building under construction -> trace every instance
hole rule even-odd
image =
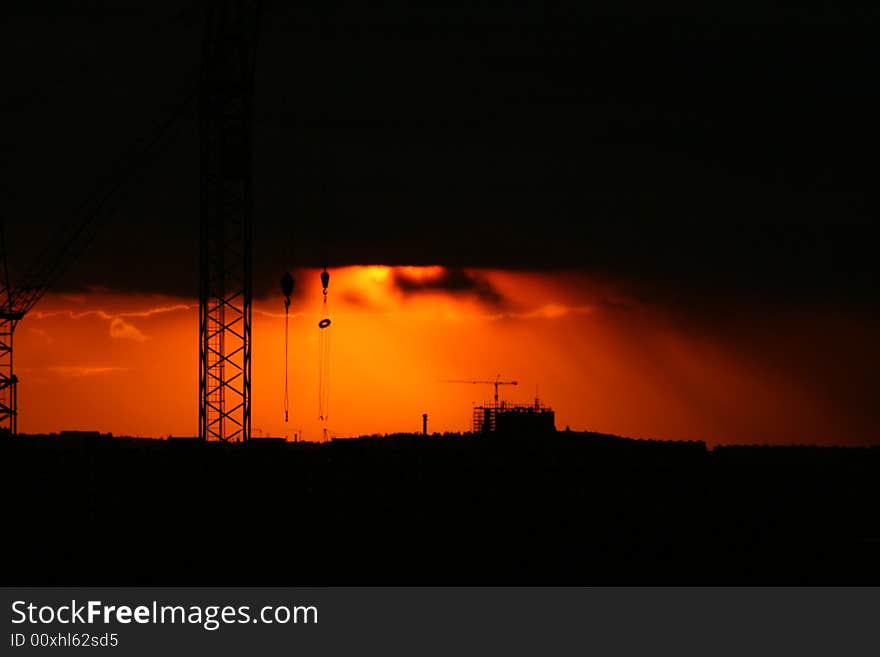
[[[503,401],[492,405],[475,406],[473,411],[472,430],[475,434],[501,433],[506,434],[526,434],[530,435],[555,432],[555,414],[552,408],[544,405],[536,398],[533,405],[511,405]]]

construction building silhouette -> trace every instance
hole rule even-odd
[[[472,430],[475,434],[499,433],[510,434],[535,434],[555,432],[555,413],[552,408],[542,404],[539,399],[535,399],[534,405],[512,405],[502,401],[496,404],[476,406],[473,411]]]

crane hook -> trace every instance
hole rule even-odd
[[[291,298],[294,288],[294,280],[290,273],[286,271],[280,281],[281,290],[284,297],[285,308],[289,308],[291,302]]]
[[[289,271],[285,272],[280,281],[281,290],[284,297],[283,301],[285,310],[285,326],[284,349],[284,398],[283,403],[284,417],[284,421],[288,423],[289,417],[289,389],[288,364],[289,360],[288,355],[289,331],[289,309],[291,302],[291,298],[294,288],[294,280]]]

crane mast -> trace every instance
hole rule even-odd
[[[17,378],[14,373],[13,364],[13,345],[14,331],[18,321],[24,316],[14,309],[13,292],[10,287],[5,237],[5,226],[0,218],[0,257],[2,257],[2,294],[0,314],[0,428],[7,430],[14,436],[17,431]]]
[[[199,437],[204,440],[247,441],[251,434],[252,250],[252,103],[259,2],[243,0],[214,0],[207,8],[199,97],[201,165],[199,384]]]

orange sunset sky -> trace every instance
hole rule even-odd
[[[869,443],[875,438],[868,419],[839,404],[836,397],[790,362],[799,352],[797,335],[778,339],[785,326],[813,326],[809,334],[839,345],[853,328],[791,314],[764,318],[758,327],[733,327],[727,333],[692,327],[675,316],[583,274],[470,270],[470,274],[505,299],[500,304],[470,293],[435,290],[405,291],[395,280],[430,281],[444,272],[440,267],[361,266],[332,270],[329,300],[331,327],[331,390],[328,429],[337,436],[420,430],[422,412],[430,414],[430,431],[468,431],[472,404],[491,400],[492,387],[442,383],[442,379],[518,379],[520,386],[501,388],[506,401],[530,402],[536,393],[557,411],[557,427],[669,439],[702,439],[712,444],[738,442]],[[21,431],[27,433],[80,429],[141,436],[195,435],[197,423],[197,300],[93,291],[85,294],[50,294],[20,325],[16,339]],[[318,271],[299,271],[290,324],[290,423],[283,422],[283,314],[280,296],[254,302],[253,435],[291,436],[301,430],[307,440],[321,435],[317,404],[317,326],[321,301]],[[805,353],[821,345],[804,344]]]

